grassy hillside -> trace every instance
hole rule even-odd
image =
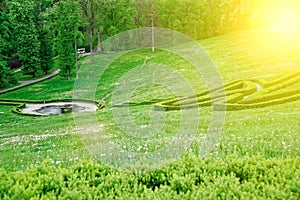
[[[245,183],[229,176],[233,175],[237,177],[243,176],[237,170],[248,166],[246,162],[262,162],[262,168],[252,166],[259,173],[246,180],[262,181],[259,174],[268,178],[271,166],[277,166],[278,176],[285,167],[294,169],[293,173],[299,178],[299,170],[294,163],[299,163],[300,149],[299,99],[291,102],[266,107],[227,112],[222,135],[210,153],[207,163],[209,173],[203,183],[210,191],[214,187],[209,185],[209,180],[219,185],[218,179],[221,175],[223,183],[236,185]],[[76,169],[79,160],[86,160],[91,157],[82,143],[80,136],[76,134],[76,126],[72,115],[37,117],[24,116],[11,113],[12,105],[0,105],[0,167],[10,171],[22,170],[40,163],[48,157],[48,165],[67,167],[75,164],[75,169],[69,168],[64,173],[69,174]],[[270,83],[279,84],[277,80],[286,75],[299,72],[300,68],[300,31],[293,30],[281,32],[256,30],[255,31],[239,32],[199,41],[215,63],[225,84],[233,81],[254,79],[259,81],[262,85]],[[110,93],[116,89],[122,82],[122,78],[133,69],[146,63],[150,65],[157,63],[164,64],[175,70],[185,78],[197,93],[206,89],[205,82],[200,74],[196,72],[191,64],[177,56],[165,51],[157,50],[153,55],[149,49],[144,49],[126,54],[115,61],[103,74],[97,88],[95,99],[98,100],[105,97],[106,107],[97,112],[97,119],[104,134],[111,138],[126,150],[145,152],[152,152],[161,147],[168,144],[170,138],[180,129],[181,111],[175,110],[166,113],[166,124],[160,132],[148,140],[136,139],[133,134],[129,137],[115,121]],[[144,176],[149,176],[149,180],[138,177],[109,171],[104,173],[117,181],[122,182],[120,177],[126,177],[123,186],[130,183],[140,185],[135,190],[141,190],[139,194],[156,195],[151,193],[156,184],[163,185],[159,191],[168,191],[179,199],[181,192],[191,195],[197,193],[197,188],[190,194],[186,188],[193,188],[200,185],[187,177],[192,176],[190,172],[184,172],[178,176],[168,174],[162,175],[173,167],[160,169]],[[148,111],[153,109],[153,104],[174,97],[171,91],[159,85],[145,85],[138,87],[131,95],[131,104],[129,111],[133,120],[138,127],[148,130],[151,119]],[[0,95],[0,99],[21,100],[39,100],[71,98],[74,81],[67,81],[60,77],[55,78],[12,92]],[[287,178],[290,185],[288,189],[282,193],[278,192],[282,187],[273,184],[271,180],[266,180],[266,185],[257,186],[261,192],[255,195],[261,195],[269,185],[274,188],[275,196],[282,194],[284,199],[290,197],[296,199],[299,194],[299,181],[291,180],[286,173],[283,179]],[[209,127],[212,111],[210,106],[199,109],[200,122],[197,128],[199,136],[204,135]],[[222,161],[236,163],[229,166],[224,173],[213,175],[213,171],[219,169],[219,165],[215,164],[213,160]],[[285,91],[291,88],[299,88],[299,82],[294,82],[288,85],[281,86],[280,90]],[[192,163],[199,161],[197,157],[193,162],[180,161],[179,166],[188,163],[194,171],[199,167]],[[250,183],[236,193],[242,196],[241,191],[255,191]],[[95,55],[93,64],[102,59],[104,55]],[[102,188],[107,187],[109,192],[115,191],[111,185],[102,186],[96,185]],[[199,148],[196,144],[192,149],[194,153],[198,153]],[[161,175],[171,179],[160,182]],[[92,164],[92,173],[99,169]],[[117,191],[118,195],[125,194],[127,190],[123,192]],[[250,102],[258,99],[248,97]],[[219,194],[227,190],[220,188]],[[61,175],[57,175],[57,180],[61,180]],[[217,194],[216,198],[226,198]],[[231,154],[235,156],[234,160],[230,159]],[[146,184],[144,190],[140,184]],[[26,178],[31,172],[27,170]],[[160,127],[149,127],[155,130]],[[101,171],[99,177],[104,176]],[[240,158],[243,164],[238,163]],[[86,64],[90,62],[87,57]],[[81,187],[94,187],[90,185]]]
[[[251,78],[259,77],[265,80],[269,80],[285,74],[295,72],[299,70],[300,58],[300,30],[295,30],[277,31],[255,30],[253,31],[237,32],[222,36],[199,41],[201,45],[208,53],[217,66],[220,73],[225,83],[231,80]],[[174,59],[174,56],[162,51],[157,51],[154,55],[149,51],[142,51],[124,56],[119,62],[115,62],[113,66],[120,66],[110,68],[103,76],[103,81],[99,85],[99,90],[104,90],[108,88],[101,88],[101,86],[108,87],[112,82],[116,81],[114,77],[120,77],[122,73],[126,72],[131,68],[143,64],[146,58],[148,63],[166,63],[170,66],[184,70],[183,69],[191,67],[183,60],[178,58]],[[62,98],[69,98],[73,96],[71,92],[74,82],[64,80],[61,76],[57,78],[26,88],[13,92],[1,95],[0,98],[23,99],[39,99]],[[195,87],[197,87],[199,79],[194,79],[192,83],[195,81]],[[193,73],[186,70],[186,73]],[[101,59],[100,55],[97,59]]]
[[[207,39],[199,42],[205,50],[206,49],[212,59],[216,64],[225,83],[239,79],[260,78],[266,81],[272,80],[286,74],[299,71],[300,44],[299,31],[271,32],[264,32],[257,30],[249,32],[239,32],[219,37]],[[81,149],[79,137],[74,134],[74,123],[71,115],[41,117],[25,117],[10,113],[11,106],[1,106],[1,148],[2,155],[1,164],[4,168],[19,169],[42,160],[48,155],[54,160],[61,159],[47,153],[48,143],[57,142],[54,149],[58,148],[58,151],[62,151],[62,160],[67,160],[68,146]],[[296,123],[299,118],[297,114],[299,101],[292,103],[259,109],[255,109],[238,112],[228,112],[224,132],[224,141],[229,140],[233,137],[237,147],[231,146],[230,152],[247,152],[251,154],[282,155],[299,155],[297,144],[298,124]],[[179,57],[164,51],[157,50],[154,55],[148,50],[142,50],[124,55],[113,63],[104,73],[98,85],[96,99],[100,99],[111,93],[121,77],[135,67],[147,63],[161,63],[175,69],[183,75],[193,87],[196,92],[200,92],[205,84],[200,75],[196,73],[192,66],[187,62]],[[9,99],[39,100],[71,98],[74,81],[66,81],[61,77],[58,77],[12,92],[1,95],[0,98]],[[165,99],[173,96],[173,94],[158,86],[151,89],[147,88],[140,88],[136,90],[132,101],[138,102],[149,101],[155,97]],[[131,109],[139,124],[145,124],[149,123],[148,111],[151,105],[142,105]],[[210,119],[210,108],[202,109],[203,115],[200,130],[206,130]],[[113,120],[110,109],[104,109],[98,113],[100,121],[104,123]],[[9,159],[12,149],[15,155],[25,155],[23,163]],[[175,132],[179,127],[171,123],[165,134]],[[118,132],[118,128],[108,124],[107,129],[108,134]],[[75,143],[76,145],[71,144],[66,147],[57,139],[63,137],[69,143]],[[169,121],[176,121],[178,113],[169,113]],[[256,141],[241,146],[241,142],[245,143],[244,137]],[[284,141],[285,145],[290,147],[279,151],[278,146],[283,146],[283,138],[289,141]],[[256,146],[254,151],[249,151],[249,145]],[[265,144],[266,140],[260,139],[266,137],[270,140],[270,144]],[[42,138],[34,140],[34,136],[46,135]],[[110,104],[110,95],[107,100],[107,108]],[[101,59],[101,54],[95,57],[96,64],[97,59]],[[36,152],[40,153],[41,157],[34,156]],[[32,144],[35,150],[28,150]],[[125,143],[129,142],[125,139],[120,138]],[[218,153],[226,155],[223,150]],[[258,153],[256,149],[260,149]]]

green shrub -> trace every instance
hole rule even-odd
[[[155,104],[154,109],[157,110],[167,110],[165,111],[176,110],[194,108],[213,105],[215,110],[224,110],[224,109],[232,111],[237,110],[254,108],[258,108],[280,104],[289,102],[299,100],[300,86],[294,86],[300,82],[300,72],[296,72],[287,75],[276,79],[270,82],[266,82],[260,79],[245,80],[245,81],[240,80],[232,81],[222,87],[218,87],[211,90],[205,90],[193,96],[181,98],[175,98],[163,101]],[[264,87],[262,90],[257,90],[257,87],[255,83],[258,83]],[[224,101],[223,94],[222,90],[225,90],[226,100],[225,104],[221,101]]]
[[[300,92],[300,87],[296,87],[298,88],[292,88],[269,93],[261,93],[260,95],[256,95],[250,96],[250,97],[239,102],[237,103],[246,104],[250,104],[262,102],[266,102],[272,100],[283,98],[299,94]]]
[[[92,161],[79,163],[75,166],[64,168],[57,166],[53,166],[50,161],[45,161],[41,165],[30,168],[24,171],[12,172],[0,170],[0,199],[28,199],[32,198],[37,199],[108,199],[225,199],[300,199],[300,158],[274,159],[267,159],[261,156],[239,158],[235,156],[228,157],[223,160],[207,159],[202,159],[193,156],[185,155],[182,160],[177,161],[156,170],[142,173],[133,173],[118,171]]]
[[[17,84],[17,80],[13,72],[12,72],[10,68],[8,68],[7,63],[1,60],[0,61],[0,75],[1,73],[0,80],[0,89],[2,89],[8,87],[13,86]]]
[[[256,91],[257,91],[256,85],[250,81],[233,81],[221,87],[215,88],[210,91],[206,90],[196,95],[189,97],[179,98],[181,99],[175,98],[160,102],[155,104],[154,109],[157,110],[161,110],[161,109],[169,111],[172,110],[176,110],[194,108],[199,107],[210,106],[214,103],[219,103],[225,100],[228,103],[234,103],[239,101],[243,99],[243,97]],[[221,91],[225,89],[225,93]],[[211,96],[210,92],[213,93]],[[225,99],[223,98],[225,94]]]
[[[266,87],[275,86],[279,84],[280,85],[285,82],[289,82],[290,81],[295,82],[295,80],[297,84],[297,79],[299,83],[300,73],[300,71],[297,71],[297,72],[286,75],[274,80],[269,82],[265,82],[264,86]]]
[[[222,110],[226,109],[228,111],[234,111],[246,109],[261,108],[269,106],[272,106],[287,103],[300,100],[300,94],[296,94],[291,96],[279,98],[280,99],[275,99],[267,101],[250,104],[240,104],[232,103],[224,104],[218,103],[214,104],[214,109],[217,110]]]

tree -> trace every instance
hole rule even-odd
[[[105,36],[107,38],[111,36],[113,37],[111,41],[112,41],[113,50],[116,51],[116,42],[127,42],[125,41],[115,41],[114,35],[121,32],[126,30],[131,29],[135,26],[134,23],[134,18],[136,14],[136,12],[134,6],[134,2],[131,0],[103,0],[102,9],[101,9],[104,20],[102,20],[102,26],[104,30]]]
[[[3,61],[0,61],[0,88],[4,88],[10,86],[10,85],[14,85],[18,82],[17,81],[15,77],[14,74],[7,66],[7,62]]]
[[[14,54],[9,60],[8,63],[8,65],[11,70],[15,70],[16,69],[21,68],[22,64],[18,56]]]
[[[38,37],[37,30],[34,21],[34,3],[30,0],[15,0],[8,3],[12,25],[15,33],[17,44],[17,53],[20,58],[22,62],[22,66],[25,73],[34,77],[37,75],[41,68],[40,61],[40,43]]]
[[[89,42],[90,52],[92,55],[93,51],[93,36],[95,28],[96,20],[96,11],[98,7],[98,1],[90,0],[80,0],[79,2],[81,9],[83,18],[86,25],[86,28],[88,32],[89,38]]]
[[[78,3],[74,1],[70,0],[64,0],[66,1],[61,1],[55,4],[52,10],[51,9],[51,13],[53,20],[53,27],[55,30],[56,38],[55,42],[56,44],[56,48],[58,55],[58,64],[66,73],[69,81],[71,77],[71,70],[75,63],[76,55],[77,51],[74,50],[75,42],[78,36],[79,18]]]
[[[41,66],[41,70],[46,74],[48,74],[49,70],[53,67],[54,62],[53,61],[53,54],[52,39],[47,31],[43,30],[41,30],[39,34],[39,38],[38,38],[40,42],[40,54]]]
[[[9,42],[11,33],[10,29],[11,27],[9,17],[5,12],[0,10],[0,36],[1,34],[0,41],[0,57],[2,60],[2,61],[6,60],[7,61],[8,59],[11,46]]]
[[[16,84],[17,82],[13,72],[7,67],[8,63],[9,52],[10,46],[9,42],[10,30],[10,24],[8,15],[2,10],[0,10],[0,36],[1,34],[0,41],[0,88],[4,88],[8,86]]]
[[[5,0],[0,0],[0,11],[7,13],[9,12],[7,11],[9,11]]]
[[[52,0],[35,0],[34,5],[34,11],[35,9],[34,15],[34,19],[38,32],[38,39],[40,43],[40,52],[41,70],[46,74],[48,74],[49,70],[53,67],[53,46],[51,29],[49,27],[49,21],[45,16],[44,14],[47,8],[51,7]]]
[[[135,8],[136,12],[135,19],[135,23],[136,27],[149,27],[153,24],[151,24],[151,20],[149,18],[150,15],[153,15],[154,25],[154,26],[159,27],[161,24],[161,17],[159,11],[159,9],[163,1],[161,0],[135,0]],[[172,9],[176,9],[176,5],[172,5]]]

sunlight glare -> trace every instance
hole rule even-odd
[[[278,1],[273,1],[268,5],[266,6],[266,10],[265,15],[266,13],[266,18],[265,18],[267,26],[278,29],[296,28],[300,27],[300,2],[298,1],[292,0],[288,0],[282,1],[284,0],[280,0]]]

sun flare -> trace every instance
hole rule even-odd
[[[300,1],[298,0],[288,0],[282,1],[284,0],[279,0],[277,1],[272,1],[267,4],[269,5],[266,5],[264,14],[265,14],[264,20],[267,26],[273,28],[281,29],[292,28],[296,28],[300,27]]]

